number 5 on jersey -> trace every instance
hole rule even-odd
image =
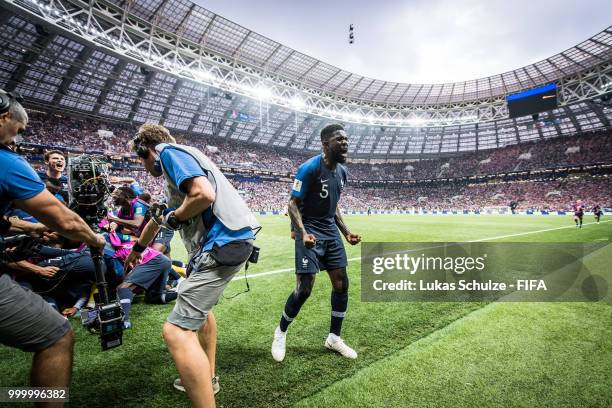
[[[328,184],[322,184],[321,187],[320,197],[324,199],[328,197],[329,193],[328,188]]]

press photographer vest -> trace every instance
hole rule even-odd
[[[182,151],[192,156],[204,171],[216,194],[215,200],[211,205],[213,213],[223,225],[233,231],[237,231],[249,227],[253,230],[261,226],[240,195],[218,168],[209,158],[197,149],[189,146],[174,144],[159,144],[155,148],[159,155],[167,147],[172,147]],[[201,248],[207,235],[208,231],[200,214],[192,219],[190,224],[179,231],[188,253],[189,260]],[[169,207],[178,208],[183,202],[186,195],[182,193],[170,178],[162,165],[162,170],[165,180],[165,191]]]

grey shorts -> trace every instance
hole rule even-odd
[[[208,313],[218,301],[227,285],[242,268],[246,262],[236,266],[219,265],[207,252],[203,252],[192,260],[194,267],[188,278],[181,283],[178,288],[178,296],[174,308],[166,320],[179,327],[194,331],[198,330],[206,321]]]
[[[15,282],[7,274],[0,274],[0,343],[29,352],[36,352],[50,347],[72,329],[69,321],[56,311],[40,296],[22,287]]]

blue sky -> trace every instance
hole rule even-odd
[[[490,0],[369,1],[359,0],[350,1],[318,0],[303,1],[245,0],[194,0],[198,4],[235,22],[304,53],[350,71],[378,79],[414,83],[438,83],[472,79],[499,73],[532,63],[562,51],[588,38],[612,24],[612,2],[608,0],[511,0]],[[355,25],[356,44],[348,45],[348,27],[351,22]]]

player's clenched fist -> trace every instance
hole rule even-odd
[[[357,243],[361,242],[361,236],[357,234],[349,233],[344,236],[349,244],[354,245],[359,244]]]
[[[316,239],[314,235],[313,234],[305,233],[303,235],[303,242],[305,247],[309,249],[313,248],[314,247],[316,243]]]

